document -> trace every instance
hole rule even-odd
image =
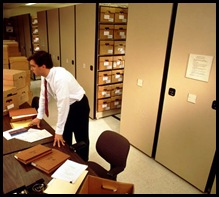
[[[47,138],[52,136],[53,135],[46,130],[47,129],[41,129],[43,130],[37,129],[29,128],[28,132],[25,132],[15,136],[15,138],[21,140],[26,141],[31,143],[42,139]]]
[[[51,177],[54,178],[61,179],[67,181],[71,183],[75,183],[76,181],[80,176],[86,169],[88,166],[84,164],[82,164],[72,161],[68,159],[53,173]]]
[[[44,128],[43,130],[30,128],[20,127],[16,127],[18,128],[11,129],[3,132],[3,137],[8,140],[15,138],[21,140],[26,141],[31,143],[45,138],[50,137],[53,135],[46,130]],[[21,130],[24,132],[16,132],[17,131],[18,131]],[[14,134],[15,132],[17,133],[15,134]]]
[[[15,138],[16,135],[12,135],[9,133],[22,129],[24,129],[24,127],[17,127],[19,128],[14,128],[3,132],[3,137],[8,140]]]

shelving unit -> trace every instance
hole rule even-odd
[[[39,44],[39,40],[38,27],[38,21],[37,17],[32,17],[32,45],[33,53],[40,50]],[[35,76],[35,74],[31,72],[31,77],[33,80],[40,79],[40,77]]]
[[[96,90],[97,105],[97,109],[96,118],[100,118],[106,116],[118,114],[121,112],[122,94],[123,78],[124,74],[125,58],[126,36],[127,22],[128,8],[124,8],[107,6],[99,6],[98,34],[98,40],[97,71],[97,86]]]
[[[35,52],[39,50],[40,49],[39,46],[39,41],[38,26],[38,21],[36,17],[33,17],[32,20],[32,38],[33,52]]]

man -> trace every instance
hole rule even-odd
[[[37,76],[41,76],[41,89],[40,93],[38,113],[36,118],[31,121],[30,125],[37,125],[38,128],[40,128],[40,122],[44,114],[46,109],[45,105],[47,102],[47,96],[49,101],[51,96],[56,100],[57,104],[57,108],[58,114],[53,146],[58,146],[65,145],[65,141],[68,145],[72,145],[72,135],[73,131],[77,143],[83,141],[86,143],[86,148],[83,149],[81,156],[87,162],[89,155],[89,115],[90,109],[88,100],[84,90],[76,80],[72,74],[63,67],[53,67],[53,63],[50,54],[44,51],[38,51],[29,57],[28,60],[30,64],[32,72]],[[47,94],[45,93],[45,89],[47,89]],[[45,82],[47,83],[45,87]]]

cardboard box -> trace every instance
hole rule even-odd
[[[107,85],[103,86],[98,86],[98,99],[103,98],[111,97],[111,85]]]
[[[9,69],[9,64],[5,64],[3,59],[3,69]]]
[[[100,12],[103,13],[115,13],[115,9],[116,11],[115,7],[105,6],[100,6]]]
[[[26,102],[29,102],[30,98],[29,100],[30,85],[26,85],[25,87],[17,89],[18,99],[18,101],[19,105],[20,105]]]
[[[111,109],[111,98],[108,98],[104,99],[98,99],[97,104],[98,104],[97,107],[97,111],[99,112],[106,111]]]
[[[9,57],[10,69],[23,70],[30,70],[29,63],[26,56],[18,56],[16,57]]]
[[[25,84],[26,80],[26,72],[23,70],[6,69],[3,69],[3,85],[11,86],[15,86],[17,89],[25,87],[26,83]]]
[[[4,45],[3,43],[3,60],[6,61],[7,61],[8,64],[8,57],[9,59],[8,52],[8,45]]]
[[[128,15],[128,9],[126,8],[116,8],[115,11],[115,23],[127,23]]]
[[[115,69],[124,68],[125,64],[125,56],[113,56],[113,69]]]
[[[101,178],[96,176],[88,175],[87,176],[82,184],[81,188],[80,188],[78,193],[81,194],[134,194],[134,184],[121,182],[108,179]]]
[[[98,84],[100,85],[104,84],[108,84],[111,83],[112,79],[112,72],[110,71],[100,71],[102,72],[98,72]]]
[[[112,83],[118,82],[122,82],[123,80],[124,70],[112,70]]]
[[[117,109],[121,108],[122,100],[122,96],[114,96],[116,97],[111,97],[111,109]]]
[[[114,15],[115,11],[115,8],[106,6],[101,6],[100,9],[100,17],[99,21],[102,22],[107,22],[111,23],[114,22],[115,14]]]
[[[114,41],[100,41],[99,44],[99,55],[113,55],[114,51]]]
[[[11,40],[3,40],[3,45],[7,45],[8,47],[7,46],[8,52],[8,57],[19,56],[21,56],[21,54],[19,50],[19,45],[17,41]]]
[[[108,70],[113,68],[112,64],[113,66],[113,56],[108,56],[106,57],[99,57],[99,62],[98,66],[99,64],[98,69],[101,70]]]
[[[3,86],[3,115],[7,115],[9,110],[12,109],[18,109],[19,107],[17,91],[16,87],[12,86]]]
[[[125,25],[115,25],[114,28],[114,39],[126,39],[126,30],[127,26]]]
[[[125,54],[126,45],[126,41],[114,41],[114,54]]]
[[[115,84],[111,85],[111,97],[118,96],[122,95],[123,85],[122,83],[117,83],[119,84]]]
[[[108,24],[110,25],[102,24],[100,25],[99,26],[99,39],[112,39],[110,40],[114,39],[114,25],[112,25]]]

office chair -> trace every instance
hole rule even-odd
[[[97,163],[93,161],[88,161],[87,164],[90,168],[94,170],[99,177],[108,179],[115,180],[117,179],[117,175],[123,171],[124,171],[130,147],[130,144],[128,140],[123,136],[116,132],[108,130],[106,130],[101,133],[97,140],[96,145],[96,149],[99,155],[106,161],[110,164],[109,170],[106,169]]]
[[[33,97],[31,105],[31,107],[33,107],[37,110],[38,110],[39,104],[39,97],[35,96],[36,97]]]

